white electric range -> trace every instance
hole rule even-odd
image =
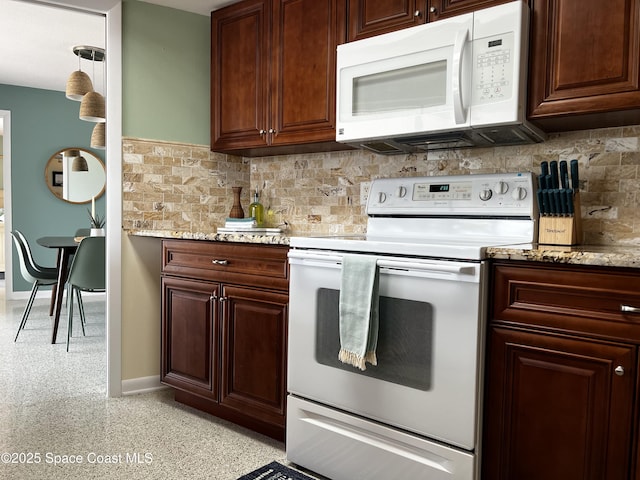
[[[479,476],[480,427],[487,288],[486,248],[494,246],[532,243],[537,235],[537,209],[534,180],[532,173],[497,174],[379,179],[372,182],[366,210],[368,217],[366,236],[292,237],[290,244],[290,293],[287,432],[287,460],[335,480],[407,478],[474,480]],[[362,371],[338,362],[341,267],[344,255],[362,255],[375,258],[378,264],[380,325],[377,348],[378,364]]]

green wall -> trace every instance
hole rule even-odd
[[[209,130],[210,88],[210,17],[132,0],[128,0],[123,3],[123,135],[129,137],[208,145],[210,136]]]
[[[40,263],[55,265],[56,252],[38,246],[35,242],[38,237],[49,235],[67,235],[75,233],[76,228],[89,228],[87,204],[70,204],[55,197],[46,186],[44,176],[45,166],[51,156],[62,148],[75,146],[90,150],[104,161],[104,151],[90,149],[89,144],[94,123],[83,121],[78,118],[80,103],[66,99],[63,92],[5,85],[0,85],[0,110],[11,111],[11,209],[12,228],[21,230],[33,245],[34,255]],[[13,249],[13,273],[14,291],[28,290],[31,286],[20,275],[18,257]],[[96,211],[103,216],[105,209],[103,195],[96,203]]]
[[[124,0],[123,5],[123,135],[130,137],[209,145],[209,107],[210,21],[209,17],[132,0]],[[32,244],[41,235],[67,235],[79,228],[88,228],[87,204],[69,204],[53,196],[44,183],[44,168],[50,156],[62,148],[76,146],[91,150],[104,161],[105,151],[89,149],[90,137],[94,124],[78,119],[79,103],[66,99],[63,92],[59,92],[0,84],[0,110],[11,110],[11,147],[12,227],[22,230]],[[34,254],[39,262],[54,265],[56,253],[36,245]],[[13,268],[14,290],[28,290],[31,286],[22,279],[18,268]],[[104,196],[96,201],[97,213],[105,214]],[[13,266],[19,265],[17,255],[13,252]]]

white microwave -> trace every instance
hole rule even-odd
[[[545,140],[545,134],[526,120],[526,85],[527,75],[529,11],[525,1],[516,1],[443,20],[341,45],[337,48],[337,141],[381,153],[390,154],[448,148],[535,143]]]

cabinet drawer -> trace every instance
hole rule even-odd
[[[491,317],[493,321],[531,325],[544,329],[573,333],[582,333],[606,339],[640,342],[640,313],[623,312],[623,306],[640,307],[640,274],[626,269],[605,269],[592,267],[531,263],[495,263],[492,268],[493,298]]]
[[[162,274],[229,283],[237,283],[284,290],[288,290],[288,272],[287,255],[288,247],[275,245],[247,244],[183,240],[164,240],[162,244]]]

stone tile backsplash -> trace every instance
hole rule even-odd
[[[640,125],[634,126],[552,134],[545,143],[521,146],[438,151],[415,155],[383,156],[363,151],[351,151],[255,158],[243,158],[210,152],[208,146],[176,144],[127,138],[123,139],[123,159],[124,227],[130,229],[174,230],[209,233],[222,225],[232,205],[231,186],[243,186],[242,204],[246,213],[250,200],[249,189],[259,188],[270,226],[280,226],[292,235],[358,233],[365,232],[366,218],[364,207],[369,181],[381,177],[446,175],[517,171],[532,171],[538,174],[541,161],[578,159],[580,167],[584,244],[615,244],[640,245],[640,220],[639,205]]]
[[[223,223],[231,207],[232,187],[237,185],[249,187],[249,161],[238,157],[209,152],[209,146],[179,144],[166,142],[123,138],[123,228],[199,232],[210,232]],[[243,192],[243,204],[248,205],[249,190]]]

